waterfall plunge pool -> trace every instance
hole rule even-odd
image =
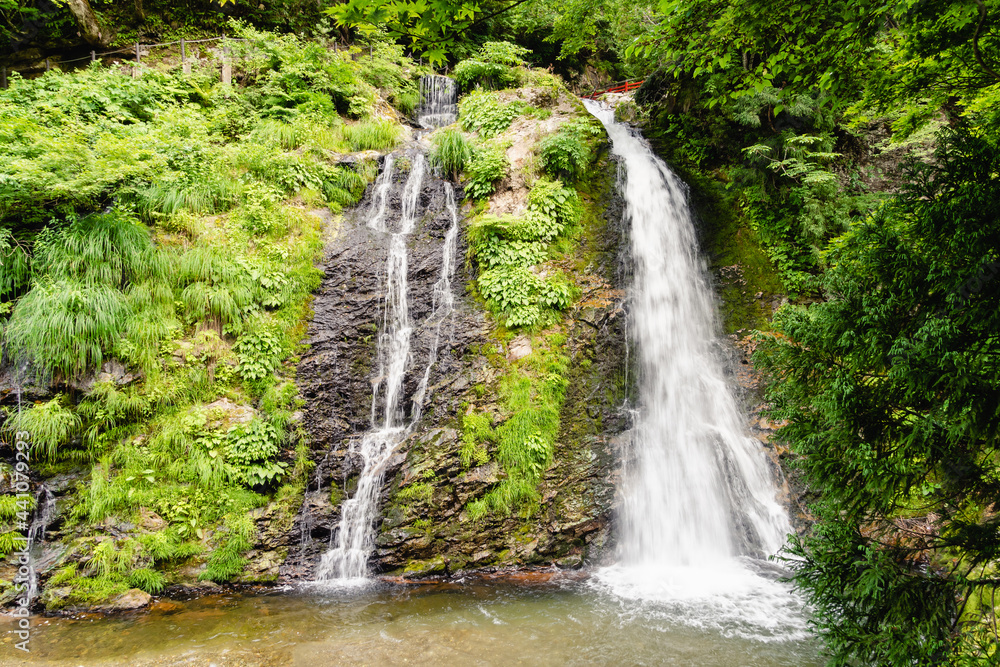
[[[657,603],[610,594],[602,580],[615,572],[599,572],[590,582],[525,576],[528,581],[483,581],[421,585],[374,584],[368,587],[312,586],[251,595],[229,594],[204,596],[187,602],[162,601],[151,610],[115,616],[84,615],[78,618],[33,618],[29,656],[15,650],[7,632],[0,647],[0,665],[232,665],[279,666],[351,665],[681,665],[688,667],[808,667],[821,664],[817,641],[809,637],[802,621],[792,625],[750,626],[739,619],[743,614],[713,616],[707,625],[691,602]],[[710,596],[716,606],[753,604],[742,592],[730,597],[713,592]]]

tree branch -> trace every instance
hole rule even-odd
[[[976,60],[984,71],[994,78],[1000,80],[1000,75],[986,64],[982,56],[979,46],[979,38],[983,24],[986,18],[987,11],[983,0],[974,0],[979,7],[980,16],[973,38],[973,49]]]

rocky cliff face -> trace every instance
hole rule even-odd
[[[372,564],[377,571],[411,577],[524,564],[580,565],[585,559],[596,559],[607,545],[615,491],[616,443],[628,424],[623,407],[627,387],[625,327],[620,276],[620,208],[614,189],[614,165],[602,155],[589,179],[588,215],[572,249],[559,265],[576,284],[580,296],[563,321],[535,335],[516,335],[499,326],[467,289],[472,277],[466,258],[465,222],[459,235],[454,312],[442,328],[437,359],[431,369],[421,417],[390,463],[381,497],[381,522]],[[281,572],[289,579],[311,578],[321,556],[330,546],[343,499],[353,493],[360,467],[350,447],[370,426],[373,381],[377,381],[376,340],[381,323],[387,238],[365,225],[373,203],[370,191],[361,207],[346,217],[330,242],[324,266],[325,278],[313,304],[315,314],[297,378],[306,405],[303,424],[310,436],[315,465],[301,511],[289,536],[293,548]],[[569,357],[568,385],[556,451],[538,489],[540,502],[527,513],[471,519],[466,505],[496,486],[505,474],[490,450],[485,464],[462,463],[462,415],[474,408],[501,420],[505,417],[497,396],[500,377],[555,334],[562,353]],[[430,320],[433,286],[440,273],[444,235],[452,220],[444,205],[444,182],[427,177],[419,197],[416,229],[407,242],[410,315],[414,328],[404,387],[407,418],[412,412],[412,399],[429,360],[434,333]],[[389,215],[399,215],[405,169],[399,169],[388,202]]]

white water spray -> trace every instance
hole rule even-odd
[[[776,623],[802,626],[786,587],[753,571],[754,561],[778,552],[791,530],[787,515],[776,499],[775,484],[760,446],[745,434],[745,422],[724,371],[716,335],[717,325],[714,299],[698,249],[684,184],[654,155],[646,142],[613,119],[613,112],[586,100],[587,109],[604,123],[620,161],[619,186],[625,201],[625,221],[629,230],[634,281],[630,288],[630,334],[638,355],[639,393],[632,453],[623,480],[619,564],[602,572],[601,578],[618,596],[673,605],[680,622],[699,624],[733,623],[769,627]]]
[[[441,274],[433,289],[434,303],[430,321],[434,327],[434,336],[427,365],[414,398],[410,422],[406,423],[402,404],[403,388],[413,329],[409,313],[407,272],[408,268],[407,238],[415,228],[420,191],[427,171],[424,156],[418,155],[413,158],[411,171],[403,188],[401,213],[397,230],[391,230],[386,201],[391,188],[394,162],[391,156],[387,156],[383,172],[376,181],[368,227],[389,234],[389,249],[386,264],[386,293],[382,324],[378,341],[378,374],[372,384],[371,429],[352,444],[349,451],[360,455],[363,465],[355,494],[343,502],[335,546],[323,555],[316,574],[318,581],[366,582],[368,559],[374,547],[378,502],[387,464],[395,451],[419,419],[432,367],[436,362],[442,323],[452,314],[454,302],[450,283],[454,272],[458,217],[452,187],[446,184],[446,200],[453,222],[444,239]]]

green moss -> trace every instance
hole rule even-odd
[[[726,190],[724,184],[702,174],[684,172],[683,177],[690,187],[691,203],[697,215],[703,251],[709,256],[712,268],[720,277],[719,285],[723,324],[726,332],[754,329],[769,330],[771,312],[769,304],[775,295],[785,295],[781,279],[761,245],[760,239],[740,213],[734,194]]]
[[[434,489],[432,485],[426,482],[418,482],[403,488],[396,494],[395,498],[397,502],[403,504],[411,502],[428,502],[432,498]]]
[[[497,458],[507,476],[483,497],[468,504],[466,508],[467,515],[477,522],[492,511],[502,516],[518,511],[524,516],[530,516],[536,508],[539,500],[537,486],[545,469],[550,465],[560,427],[560,410],[566,394],[569,358],[560,351],[564,338],[560,333],[547,338],[537,337],[532,341],[534,351],[500,380],[499,391],[507,419],[494,430]]]

